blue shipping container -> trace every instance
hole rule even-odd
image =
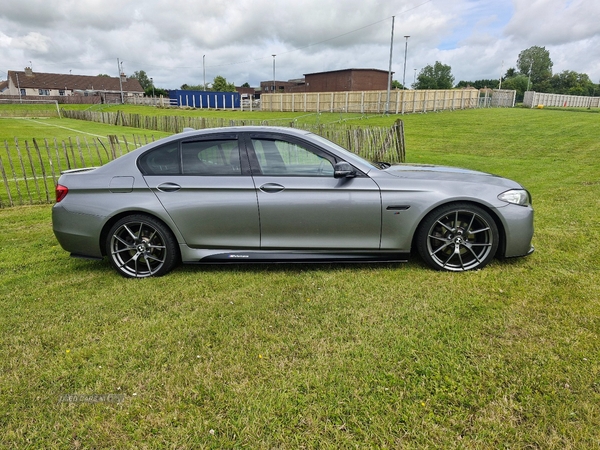
[[[178,106],[182,107],[224,109],[229,109],[240,108],[240,94],[236,92],[224,92],[202,91],[180,90],[172,90],[169,95],[170,99],[175,100]]]

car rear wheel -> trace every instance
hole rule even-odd
[[[106,252],[113,267],[124,277],[141,278],[164,275],[173,269],[178,261],[178,251],[176,241],[169,229],[159,221],[149,216],[138,214],[127,216],[116,222],[109,232],[106,242]]]
[[[463,203],[456,203],[443,206],[431,212],[423,221],[418,231],[417,238],[417,249],[422,259],[433,269],[459,272],[483,268],[493,259],[499,244],[499,232],[496,224],[490,215],[483,209],[474,205]]]

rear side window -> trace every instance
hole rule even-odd
[[[219,139],[219,140],[184,142],[176,142],[165,145],[145,153],[139,160],[139,166],[144,175],[190,175],[205,176],[228,175],[241,175],[240,153],[237,139]]]
[[[240,153],[237,139],[222,140],[187,142],[182,143],[182,162],[183,174],[211,176],[218,175],[241,175],[240,157]]]
[[[180,174],[179,142],[175,142],[160,147],[145,153],[140,159],[139,162],[140,168],[145,175],[163,175]]]

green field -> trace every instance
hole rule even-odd
[[[58,245],[51,231],[50,205],[0,208],[0,448],[341,448],[600,449],[600,142],[597,135],[599,115],[594,111],[491,109],[404,116],[408,161],[453,165],[492,172],[522,182],[532,193],[536,212],[535,253],[527,258],[495,262],[481,271],[459,274],[432,272],[416,258],[408,264],[324,265],[185,266],[160,279],[130,280],[119,277],[107,263],[71,259]],[[54,138],[48,126],[21,131],[39,139]],[[97,124],[71,123],[67,126],[93,133]]]

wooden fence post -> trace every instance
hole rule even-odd
[[[43,162],[40,149],[35,138],[33,138],[33,143],[37,153],[39,162],[40,164],[45,191],[46,201],[48,203],[50,203],[49,190],[46,178],[46,172],[45,165]],[[33,169],[33,164],[32,167]]]
[[[8,198],[8,202],[9,206],[14,206],[10,189],[8,182],[8,180],[1,157],[0,158],[0,171],[2,174],[3,181]],[[1,201],[0,202],[0,207],[4,207]]]

